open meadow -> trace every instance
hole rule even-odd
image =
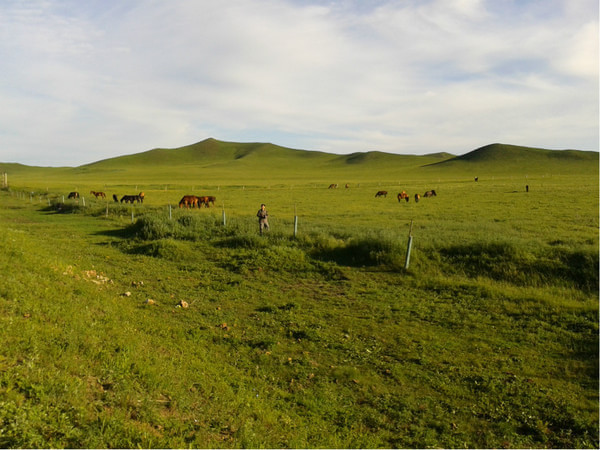
[[[210,139],[197,165],[168,160],[169,152],[154,152],[73,168],[33,168],[0,164],[0,171],[9,173],[9,188],[0,191],[0,447],[289,448],[472,447],[485,448],[595,448],[599,447],[598,375],[599,187],[597,154],[550,159],[518,151],[505,161],[490,153],[456,161],[449,155],[389,158],[381,153],[338,160],[331,155],[303,152],[280,158],[278,147],[261,153],[245,147],[221,161],[214,157],[229,146]],[[188,210],[176,207],[185,194],[216,196],[214,207]],[[256,213],[261,203],[267,204],[271,230],[259,237]],[[111,196],[144,192],[144,203],[116,203]],[[433,189],[438,195],[415,202],[413,194]],[[405,268],[409,231],[413,237],[409,268]],[[91,191],[106,191],[107,199],[91,197]],[[395,198],[403,190],[411,196],[409,202]],[[67,199],[70,191],[79,191],[80,199]],[[379,190],[389,191],[386,197],[374,197]]]

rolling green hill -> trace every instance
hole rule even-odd
[[[509,172],[517,175],[525,175],[533,173],[559,174],[598,173],[599,156],[598,152],[574,150],[552,150],[495,143],[477,149],[463,155],[441,161],[432,165],[443,170],[452,170],[469,171],[475,174],[500,174]]]
[[[574,150],[551,150],[501,144],[491,144],[459,156],[443,153],[423,155],[403,155],[374,151],[339,155],[316,151],[291,149],[268,143],[244,143],[226,142],[210,138],[194,144],[174,149],[158,148],[140,153],[111,158],[76,167],[46,168],[0,163],[0,171],[9,173],[12,180],[38,178],[42,180],[73,184],[89,182],[109,184],[126,179],[133,183],[161,183],[170,184],[193,183],[257,184],[321,182],[353,183],[398,181],[419,178],[464,178],[492,176],[527,176],[532,174],[549,175],[591,174],[598,173],[598,153]]]

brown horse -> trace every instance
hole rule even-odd
[[[193,195],[184,195],[180,201],[179,204],[179,208],[185,207],[188,208],[192,207],[197,207],[198,205],[199,198]]]
[[[419,202],[420,198],[420,194],[416,193],[414,196],[414,198],[415,202]]]
[[[78,199],[79,197],[79,193],[77,192],[70,192],[68,195],[68,199]]]
[[[382,191],[378,191],[375,195],[375,197],[379,197],[381,196],[386,197],[388,192],[386,191],[380,190]]]
[[[106,198],[106,194],[104,192],[96,191],[90,191],[90,195],[94,195],[97,199],[99,197],[103,198]]]
[[[426,198],[430,197],[437,196],[435,190],[431,190],[426,192],[425,192],[423,196]]]
[[[119,200],[116,194],[112,194],[114,195],[112,196],[115,203],[116,201],[118,204]]]
[[[329,189],[335,189],[339,186],[336,184],[330,184],[328,188]]]
[[[403,192],[399,193],[397,197],[399,202],[403,199],[407,202],[409,201],[409,196],[405,191],[401,191]]]
[[[198,197],[198,207],[200,207],[203,205],[208,208],[212,203],[213,207],[216,200],[216,197],[212,196],[200,196],[202,197]]]

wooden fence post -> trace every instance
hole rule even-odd
[[[407,269],[409,268],[410,256],[411,251],[412,247],[412,227],[413,221],[411,220],[409,231],[409,234],[407,248],[405,263],[404,268]]]
[[[294,233],[293,235],[295,239],[297,237],[298,225],[298,220],[296,204],[294,206]]]

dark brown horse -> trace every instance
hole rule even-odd
[[[184,195],[180,201],[179,204],[179,208],[185,207],[187,208],[200,206],[198,205],[199,199],[199,198],[193,195]]]
[[[339,186],[336,184],[330,184],[328,188],[329,189],[335,189]]]
[[[68,199],[78,199],[79,197],[79,193],[77,192],[70,192],[68,195]]]
[[[419,202],[420,198],[420,194],[416,193],[415,192],[414,198],[415,202]]]
[[[144,197],[145,196],[144,192],[142,192],[137,195],[125,195],[121,198],[120,202],[131,203],[133,204],[134,202],[143,203]]]
[[[405,191],[401,191],[403,192],[399,193],[397,197],[399,202],[404,199],[407,203],[409,200],[409,196]]]
[[[379,197],[381,196],[386,197],[388,192],[386,191],[380,190],[382,191],[378,191],[375,195],[375,197]]]
[[[117,203],[119,202],[118,198],[116,194],[113,194],[112,199],[113,197],[114,202],[118,202]]]
[[[426,192],[425,192],[423,196],[426,198],[430,197],[437,196],[435,190],[431,190]]]

